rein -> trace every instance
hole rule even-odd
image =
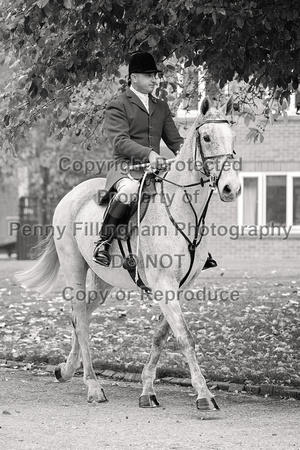
[[[203,235],[200,231],[200,238],[198,239],[199,235],[200,227],[205,225],[205,219],[209,204],[210,201],[215,188],[211,186],[211,190],[201,214],[199,221],[197,215],[197,214],[193,205],[192,204],[187,192],[184,185],[184,193],[192,210],[194,214],[195,222],[195,232],[194,237],[192,242],[189,238],[178,225],[171,213],[170,209],[166,201],[164,202],[168,216],[170,220],[175,227],[181,234],[188,243],[188,248],[190,255],[190,265],[188,271],[184,277],[180,282],[179,287],[181,287],[184,283],[188,277],[192,269],[194,262],[196,249],[200,245]],[[163,199],[165,200],[165,197],[163,186],[163,181],[161,184],[161,190]],[[192,185],[198,185],[201,183],[196,183]],[[209,179],[205,181],[210,181]]]

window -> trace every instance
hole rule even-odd
[[[255,177],[244,178],[243,202],[245,206],[243,210],[243,224],[251,224],[258,225],[258,179]]]
[[[293,230],[300,231],[300,173],[293,173],[240,173],[243,191],[239,201],[239,224],[251,226],[255,225],[260,226],[264,225],[273,226],[293,226]]]
[[[300,226],[300,177],[294,177],[293,180],[293,224],[296,225]]]
[[[276,225],[285,226],[286,224],[286,176],[266,176],[266,225],[271,225],[272,222]]]

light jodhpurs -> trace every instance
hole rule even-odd
[[[139,181],[134,179],[131,179],[126,177],[119,180],[115,185],[115,187],[117,191],[116,198],[121,202],[128,205],[132,203],[136,198],[138,193],[139,187]]]

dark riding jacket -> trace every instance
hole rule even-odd
[[[160,141],[162,139],[170,150],[175,154],[179,149],[184,140],[180,135],[172,117],[171,112],[166,102],[149,95],[149,113],[138,96],[128,87],[127,91],[111,101],[107,106],[105,124],[107,135],[113,148],[113,158],[116,162],[107,175],[106,190],[108,190],[120,179],[126,176],[124,169],[126,163],[133,164],[148,162],[149,153],[153,150],[160,155]],[[133,176],[138,179],[142,176],[143,172],[134,172]]]

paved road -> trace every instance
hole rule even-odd
[[[93,405],[86,403],[86,390],[81,377],[75,377],[70,383],[58,384],[50,374],[38,374],[28,371],[1,368],[0,376],[0,448],[11,450],[63,449],[90,450],[98,449],[121,450],[133,449],[186,450],[201,449],[210,450],[261,449],[300,450],[300,402],[293,400],[280,400],[220,392],[217,397],[222,410],[217,416],[209,416],[204,420],[196,409],[194,391],[190,388],[157,384],[157,393],[162,407],[154,409],[140,409],[137,405],[141,388],[141,384],[103,380],[103,385],[109,399],[109,403]]]

